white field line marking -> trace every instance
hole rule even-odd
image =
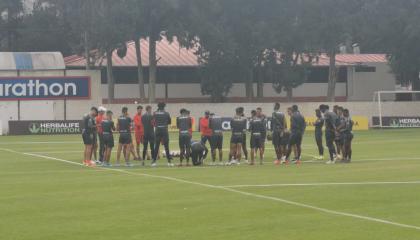
[[[234,188],[239,188],[258,187],[264,188],[269,187],[274,187],[305,186],[320,186],[349,185],[392,185],[413,184],[420,184],[420,181],[397,181],[395,182],[347,182],[325,183],[295,183],[273,184],[266,184],[244,185],[231,185],[225,186],[223,187]]]
[[[26,142],[0,142],[0,145],[18,145],[35,144],[77,144],[75,143],[80,144],[82,143],[79,141],[38,141],[30,141]]]
[[[80,170],[57,170],[53,171],[12,171],[4,172],[0,173],[0,176],[15,175],[22,175],[41,174],[45,174],[68,173],[80,173]],[[95,171],[101,172],[106,171],[98,167],[98,169],[93,169],[91,170],[97,172]]]
[[[106,169],[109,171],[117,172],[126,174],[134,176],[140,176],[160,179],[199,186],[215,189],[223,190],[229,192],[235,193],[251,197],[268,200],[279,202],[295,206],[314,210],[325,213],[339,216],[343,216],[355,218],[363,220],[368,221],[386,224],[400,227],[418,230],[420,231],[420,227],[419,226],[404,224],[376,218],[366,216],[343,212],[328,209],[314,206],[297,202],[292,201],[281,198],[274,197],[242,191],[236,189],[197,182],[189,181],[172,177],[163,176],[148,174],[132,172],[124,170],[118,169]],[[74,165],[83,166],[83,164],[70,161],[62,159],[44,156],[43,155],[22,153],[11,150],[6,150],[13,153],[26,155],[67,163]]]
[[[354,159],[351,161],[356,162],[360,162],[379,161],[389,161],[416,160],[420,160],[420,157],[408,157],[404,158],[398,157],[390,157],[388,158],[379,158],[359,159]],[[32,154],[51,154],[72,153],[82,153],[81,149],[80,151],[45,151],[27,152],[25,153]],[[313,160],[304,160],[303,163],[317,163],[322,164],[326,162],[329,159],[326,155],[324,160],[317,160],[314,158],[318,156],[316,156],[311,154],[306,154],[302,153],[302,156],[305,156],[313,158]],[[267,159],[263,162],[265,163],[271,163],[275,160],[273,157],[273,161],[268,161]],[[207,159],[207,163],[211,162],[211,159]],[[111,152],[115,153],[118,151],[114,150]],[[164,159],[166,157],[163,157],[163,161]]]

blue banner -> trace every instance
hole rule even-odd
[[[4,77],[0,78],[0,100],[43,100],[66,99],[90,99],[90,77],[66,77]]]

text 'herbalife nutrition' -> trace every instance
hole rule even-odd
[[[15,78],[0,78],[0,100],[9,100],[54,99],[88,99],[90,96],[90,81],[89,77],[44,77],[46,78],[38,77],[19,77]]]
[[[81,133],[81,127],[80,122],[36,122],[29,124],[29,132],[32,134],[76,134]]]

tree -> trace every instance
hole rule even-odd
[[[0,48],[1,46],[1,42],[5,40],[5,51],[16,51],[18,48],[19,37],[18,30],[21,26],[21,23],[24,12],[23,11],[23,4],[22,0],[0,0]]]
[[[338,51],[339,45],[349,41],[354,34],[353,32],[355,20],[362,8],[365,0],[322,0],[316,1],[308,0],[304,0],[303,5],[306,9],[305,13],[308,20],[307,24],[314,30],[312,36],[316,41],[317,48],[321,51],[326,52],[330,58],[328,87],[327,92],[327,97],[328,101],[335,101],[335,88],[337,80],[338,72],[336,65],[336,56]]]
[[[363,10],[361,18],[366,24],[364,24],[359,39],[363,43],[362,46],[369,51],[376,52],[387,53],[388,57],[389,63],[398,83],[407,86],[411,86],[413,90],[420,90],[420,81],[419,77],[420,69],[420,47],[418,43],[420,42],[420,29],[418,28],[420,5],[420,1],[416,0],[399,1],[385,0],[372,0],[367,3]],[[416,100],[420,100],[420,94],[415,95]]]
[[[21,27],[17,29],[20,38],[18,50],[21,51],[35,51],[39,52],[46,51],[56,51],[61,52],[65,55],[69,55],[73,53],[73,48],[78,42],[74,37],[74,33],[70,25],[57,15],[57,11],[53,8],[43,6],[39,4],[34,4],[30,13],[24,16]]]
[[[149,88],[148,90],[149,102],[152,103],[156,101],[156,95],[157,65],[158,61],[156,53],[156,43],[162,39],[162,35],[170,29],[170,27],[177,18],[176,9],[179,4],[179,0],[157,0],[149,1],[145,0],[142,5],[143,12],[144,14],[140,17],[143,17],[142,25],[146,26],[145,30],[149,39]]]

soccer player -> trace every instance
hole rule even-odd
[[[290,141],[288,147],[286,158],[286,162],[288,162],[292,151],[292,147],[296,147],[296,155],[294,161],[295,164],[300,164],[301,162],[301,148],[302,140],[306,127],[306,123],[304,118],[299,111],[298,107],[297,105],[293,105],[291,109],[289,110],[291,126],[290,127]]]
[[[181,109],[180,111],[180,115],[181,116],[177,117],[176,123],[177,127],[179,130],[179,136],[180,158],[180,165],[178,166],[182,166],[184,158],[186,158],[186,165],[189,166],[190,152],[191,144],[191,140],[192,136],[190,131],[192,128],[192,119],[189,115],[187,110],[185,109]]]
[[[104,153],[105,147],[104,148],[103,138],[102,121],[106,118],[105,116],[106,108],[105,108],[101,106],[98,109],[98,115],[95,119],[96,125],[96,130],[98,135],[99,143],[99,158],[97,162],[96,163],[98,164],[103,162],[104,157]],[[97,146],[94,151],[96,152],[96,150]],[[95,152],[95,157],[96,155],[96,153]]]
[[[203,161],[206,157],[208,153],[208,148],[200,141],[192,141],[191,144],[191,153],[192,161],[194,166],[199,166],[203,164]]]
[[[138,157],[138,159],[142,161],[142,165],[144,165],[144,158],[141,158],[140,151],[140,145],[143,144],[144,144],[144,129],[142,121],[142,118],[143,106],[138,106],[137,108],[137,112],[133,119],[135,132],[136,144],[136,153]]]
[[[337,151],[337,160],[342,160],[344,152],[343,151],[343,139],[341,134],[342,132],[342,128],[346,127],[345,126],[345,123],[343,115],[343,110],[345,109],[339,106],[338,105],[336,112],[338,118],[337,119],[336,128],[335,139],[335,143]]]
[[[318,160],[323,160],[324,158],[324,149],[323,142],[322,137],[323,139],[323,134],[322,129],[324,125],[324,119],[323,117],[320,109],[316,109],[315,111],[317,119],[316,120],[314,124],[315,130],[315,138],[318,149],[319,155],[319,156],[315,158]]]
[[[336,151],[334,146],[334,142],[336,130],[337,126],[336,127],[337,121],[337,115],[333,112],[329,111],[329,106],[327,105],[322,105],[321,104],[320,109],[324,116],[325,126],[325,134],[326,144],[328,148],[330,157],[330,160],[326,163],[329,164],[333,164],[337,161]]]
[[[245,161],[248,161],[248,157],[247,140],[247,130],[245,127],[244,131],[242,145],[242,149],[245,159]],[[243,112],[242,115],[243,118],[246,118],[244,113],[244,109],[243,107],[240,107],[240,111],[242,111]]]
[[[280,148],[282,152],[283,155],[281,160],[280,164],[288,164],[288,162],[286,162],[286,160],[287,148],[290,142],[290,131],[286,129],[285,129],[283,133],[283,135],[280,142]]]
[[[150,151],[153,159],[154,149],[155,135],[153,119],[152,108],[151,106],[146,106],[146,112],[142,117],[142,123],[144,131],[143,146],[143,163],[144,165],[144,160],[148,154],[148,145],[150,145]]]
[[[95,117],[96,117],[98,113],[98,109],[96,107],[92,107],[89,114],[86,114],[83,118],[83,125],[82,136],[85,147],[84,154],[84,162],[83,160],[84,165],[92,167],[96,165],[95,164],[92,160],[91,161],[94,142],[94,136],[96,127],[95,122]]]
[[[352,143],[353,137],[354,137],[352,132],[354,123],[352,120],[348,109],[344,109],[343,111],[344,123],[344,127],[340,129],[341,131],[342,136],[343,140],[343,158],[342,162],[345,163],[349,163],[351,162],[352,154]]]
[[[106,118],[102,120],[102,124],[101,122],[102,128],[103,139],[104,149],[104,156],[102,164],[105,167],[111,167],[110,160],[111,153],[114,146],[114,140],[113,133],[116,129],[113,120],[113,115],[112,111],[107,111],[106,114]]]
[[[257,108],[256,109],[256,113],[258,118],[262,119],[264,124],[264,128],[262,132],[262,153],[264,157],[265,149],[265,143],[267,136],[267,118],[265,114],[263,114],[262,109],[263,108],[259,107]]]
[[[211,146],[211,141],[212,131],[209,127],[209,123],[210,113],[209,111],[205,111],[205,115],[204,117],[200,119],[200,123],[201,141],[205,146],[208,140]]]
[[[277,159],[274,163],[278,165],[282,162],[280,161],[285,161],[285,156],[286,152],[282,150],[281,144],[284,133],[287,127],[286,118],[284,113],[280,111],[280,103],[275,103],[274,107],[274,111],[272,115],[271,125],[272,135],[272,142],[275,149]]]
[[[128,108],[123,106],[122,111],[122,115],[119,117],[117,125],[117,131],[120,133],[118,149],[117,150],[117,161],[116,165],[119,166],[120,162],[121,152],[123,152],[125,161],[127,167],[131,167],[132,165],[131,166],[129,159],[131,150],[132,142],[131,129],[132,119],[129,117],[128,112]]]
[[[337,116],[336,125],[337,129],[336,129],[334,142],[336,147],[337,159],[337,160],[341,160],[342,159],[341,155],[341,151],[342,149],[340,141],[341,137],[340,136],[340,132],[338,128],[338,126],[340,126],[342,122],[342,117],[340,109],[341,109],[340,106],[336,105],[333,106],[333,111]]]
[[[162,102],[161,102],[159,103],[158,104],[158,110],[154,112],[153,116],[153,120],[155,125],[156,130],[155,131],[155,145],[153,157],[153,161],[152,166],[154,167],[157,165],[156,160],[161,142],[164,146],[167,160],[168,161],[168,165],[169,167],[173,167],[172,159],[169,148],[169,136],[168,127],[171,123],[171,118],[169,113],[165,111],[166,104]]]
[[[210,142],[211,148],[211,152],[213,164],[215,164],[216,158],[216,150],[218,150],[219,162],[221,165],[223,162],[223,133],[222,118],[218,116],[215,116],[215,114],[211,114],[209,121],[209,127],[212,131],[212,137]]]
[[[230,123],[232,132],[231,140],[230,155],[231,155],[233,159],[229,161],[228,165],[236,164],[240,164],[242,147],[244,138],[243,136],[246,130],[247,120],[243,117],[244,111],[243,113],[243,108],[240,107],[235,110],[236,114]]]
[[[251,118],[249,124],[249,130],[251,134],[250,144],[251,152],[251,160],[250,165],[254,165],[255,163],[255,156],[259,150],[260,156],[260,165],[264,164],[263,163],[263,153],[264,155],[263,148],[263,138],[266,127],[265,126],[265,122],[261,115],[259,117],[257,111],[253,110],[251,113]]]

